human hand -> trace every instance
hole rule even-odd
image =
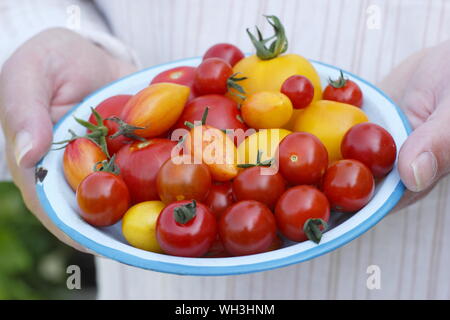
[[[60,28],[45,30],[28,41],[17,50],[4,65],[0,75],[0,118],[5,136],[5,143],[8,165],[14,181],[20,189],[26,205],[43,224],[49,230],[62,241],[79,250],[83,249],[54,226],[40,205],[35,190],[35,165],[51,147],[53,137],[52,132],[53,124],[75,104],[80,101],[88,94],[107,83],[134,71],[135,67],[128,63],[116,59],[100,47],[72,31]]]
[[[398,163],[399,172],[402,180],[409,191],[399,204],[398,208],[404,207],[426,195],[441,177],[445,176],[450,170],[450,132],[449,128],[450,120],[450,59],[450,40],[435,47],[426,49],[408,58],[392,71],[383,81],[380,86],[403,110],[407,116],[414,130],[400,149]]]

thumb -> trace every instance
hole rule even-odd
[[[0,116],[5,134],[6,144],[12,146],[17,167],[29,168],[33,167],[44,155],[50,147],[52,142],[52,122],[49,110],[52,84],[50,78],[45,75],[45,70],[41,70],[39,63],[34,63],[30,61],[25,62],[18,60],[13,60],[5,64],[0,77]]]
[[[450,166],[450,134],[448,128],[450,120],[450,110],[438,107],[432,115],[423,123],[417,127],[404,144],[400,150],[399,155],[399,172],[402,180],[408,189],[415,192],[419,192],[427,189],[441,177],[447,173]]]

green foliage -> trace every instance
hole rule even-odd
[[[65,283],[66,279],[65,267],[73,254],[73,250],[60,242],[44,228],[36,218],[28,211],[23,203],[19,190],[11,183],[0,183],[0,300],[5,299],[49,299],[60,298],[66,287]]]

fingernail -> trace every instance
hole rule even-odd
[[[16,136],[14,143],[14,149],[16,161],[17,165],[20,167],[22,160],[27,153],[32,149],[32,138],[31,134],[27,131],[20,131]]]
[[[431,185],[435,178],[437,173],[437,162],[436,158],[432,152],[427,151],[422,153],[412,162],[411,167],[412,167],[416,185],[413,191],[419,192],[425,189]]]

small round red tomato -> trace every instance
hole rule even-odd
[[[79,185],[76,192],[76,198],[80,211],[80,215],[85,221],[94,226],[101,227],[109,226],[118,222],[123,216],[130,206],[130,197],[128,188],[122,179],[118,176],[110,172],[97,171],[86,177]]]
[[[104,119],[112,117],[119,117],[124,107],[129,100],[133,96],[129,95],[118,95],[109,98],[100,103],[95,109],[102,118]],[[119,124],[113,121],[109,120],[104,120],[103,124],[108,129],[108,133],[106,137],[106,141],[109,154],[112,155],[119,151],[125,144],[130,143],[133,139],[123,136],[119,136],[112,139],[111,137],[119,130]],[[89,122],[97,126],[97,121],[93,113],[90,115]]]
[[[304,132],[295,132],[285,137],[281,142],[278,149],[279,165],[279,170],[285,179],[292,184],[318,184],[320,181],[328,166],[328,153],[326,148],[318,138],[311,134]]]
[[[324,176],[322,184],[322,188],[329,201],[332,208],[344,212],[354,212],[359,210],[365,206],[370,200],[374,192],[375,185],[373,176],[370,170],[361,162],[354,160],[340,160],[330,166]]]
[[[209,58],[218,58],[222,59],[227,62],[232,66],[233,66],[245,57],[242,51],[234,45],[226,43],[219,43],[209,48],[203,57],[203,61]]]
[[[117,153],[116,160],[117,165],[120,169],[121,175],[130,190],[133,204],[153,200],[159,200],[156,183],[156,178],[160,168],[171,156],[172,149],[176,146],[176,142],[165,139],[152,139],[142,142],[138,141],[125,146]]]
[[[167,204],[175,201],[188,200],[196,200],[201,202],[206,198],[211,187],[212,181],[210,172],[207,165],[202,163],[198,164],[193,162],[190,156],[184,156],[182,160],[178,157],[166,161],[161,168],[157,176],[157,188],[161,201]]]
[[[226,182],[221,184],[212,184],[211,188],[205,201],[205,206],[206,204],[215,215],[218,219],[222,213],[230,206],[234,203],[232,188],[231,182]]]
[[[397,150],[393,137],[382,127],[373,123],[363,123],[354,126],[347,132],[343,139],[341,146],[341,153],[345,159],[355,159],[365,164],[372,172],[375,178],[381,178],[388,174],[392,170],[396,157]]]
[[[218,129],[231,129],[236,130],[241,129],[245,132],[248,128],[241,118],[241,114],[235,101],[223,95],[212,94],[210,95],[205,95],[194,99],[187,103],[181,116],[174,127],[176,129],[181,128],[191,130],[185,124],[186,121],[193,123],[201,120],[206,108],[208,108],[208,115],[206,120],[206,124]]]
[[[302,185],[294,187],[285,192],[280,198],[275,209],[275,217],[279,231],[290,240],[300,242],[305,241],[309,239],[317,243],[320,242],[321,237],[324,227],[329,220],[330,214],[330,205],[325,195],[320,191],[314,187]]]
[[[233,181],[232,186],[234,195],[237,201],[248,200],[255,200],[263,203],[272,209],[273,209],[280,196],[286,191],[286,182],[282,175],[278,172],[273,174],[269,174],[265,175],[261,173],[262,168],[257,166],[254,167],[248,168],[240,172],[238,176]]]
[[[190,99],[194,98],[196,93],[192,92],[196,68],[189,66],[179,66],[181,67],[176,67],[162,72],[155,77],[153,79],[150,84],[165,82],[174,83],[187,86],[191,88]]]
[[[156,228],[156,236],[159,244],[165,253],[176,256],[191,257],[200,257],[207,253],[217,237],[217,224],[214,216],[205,205],[199,203],[194,200],[189,202],[185,200],[172,203],[162,210],[158,218]]]
[[[325,89],[323,93],[323,100],[330,100],[345,103],[359,107],[361,107],[363,103],[363,95],[361,90],[357,84],[354,81],[344,78],[342,71],[338,80],[331,80],[330,78],[329,84]]]
[[[199,95],[214,94],[223,94],[227,93],[228,89],[228,85],[227,80],[232,76],[233,72],[232,68],[229,63],[219,58],[210,58],[203,61],[197,68],[195,75],[194,84],[194,88],[195,92]]]
[[[297,109],[301,109],[305,108],[312,102],[314,95],[314,88],[310,80],[304,76],[298,75],[294,75],[286,79],[281,88],[281,93],[285,94],[291,101],[294,108]]]
[[[276,237],[276,223],[273,214],[267,206],[260,202],[251,200],[238,202],[225,211],[221,217],[219,223],[219,231],[220,237],[225,248],[232,255],[237,256],[254,254],[264,252],[269,249]]]

